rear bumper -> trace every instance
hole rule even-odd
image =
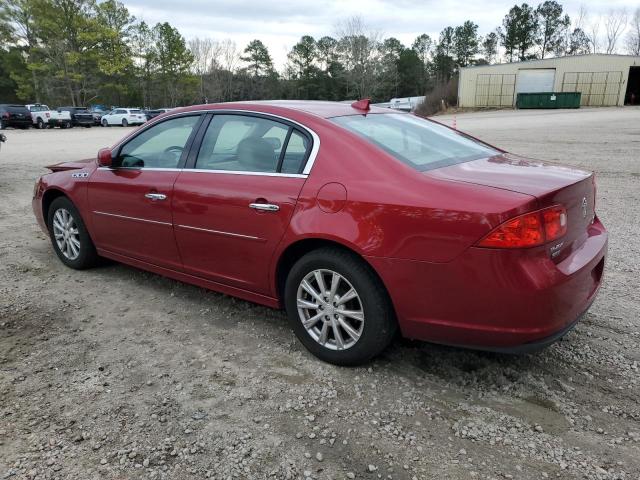
[[[7,119],[7,118],[2,119],[2,121],[3,125],[13,127],[22,127],[31,126],[33,122],[31,118],[31,117],[22,119],[11,118]]]
[[[395,259],[367,258],[383,279],[393,301],[402,334],[406,337],[437,343],[494,351],[525,352],[540,349],[562,337],[587,310],[593,301],[601,284],[609,235],[598,219],[590,227],[585,242],[558,264],[552,262],[545,247],[537,250],[498,250],[471,247],[453,262],[439,264]]]

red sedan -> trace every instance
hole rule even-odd
[[[593,173],[515,156],[437,123],[408,114],[368,106],[368,100],[349,104],[325,102],[279,101],[196,106],[172,111],[158,117],[93,159],[55,165],[36,184],[32,207],[43,230],[48,233],[57,256],[69,267],[83,270],[105,257],[156,273],[272,307],[285,307],[294,332],[307,349],[323,360],[342,365],[361,364],[382,351],[398,330],[405,337],[452,345],[498,351],[529,352],[561,338],[589,308],[601,283],[607,247],[607,232],[595,214],[595,182]]]

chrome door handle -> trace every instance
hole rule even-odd
[[[253,203],[249,204],[250,209],[251,208],[257,210],[274,212],[279,210],[279,206],[274,204],[256,203]]]
[[[144,195],[146,196],[145,197],[154,201],[159,200],[164,200],[168,197],[164,194],[158,193],[148,193]]]

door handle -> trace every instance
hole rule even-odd
[[[279,206],[274,204],[258,203],[253,203],[249,204],[250,208],[261,211],[266,211],[273,212],[278,211],[280,207]]]
[[[144,195],[146,196],[145,197],[153,201],[162,200],[164,200],[168,197],[164,194],[160,193],[148,193]]]

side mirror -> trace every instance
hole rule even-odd
[[[97,160],[99,167],[104,167],[111,168],[113,165],[112,152],[110,148],[103,148],[98,151]]]

